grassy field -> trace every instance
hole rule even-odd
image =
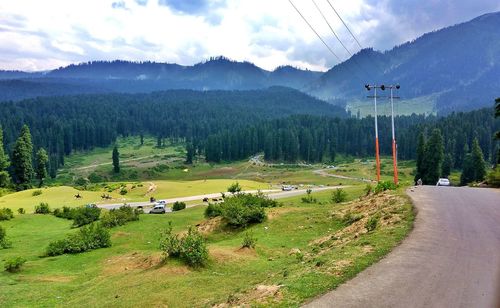
[[[415,114],[436,115],[437,111],[435,107],[435,102],[439,94],[435,94],[413,99],[394,100],[394,111],[395,115],[408,115]],[[374,115],[374,111],[373,98],[360,101],[350,101],[346,107],[347,110],[351,111],[352,115],[356,116],[359,110],[361,118],[370,115]],[[391,108],[389,99],[379,100],[377,106],[378,115],[382,115],[391,116]]]
[[[64,206],[74,207],[90,203],[117,203],[124,202],[147,201],[151,195],[158,199],[179,197],[222,192],[226,191],[229,186],[236,181],[221,178],[220,180],[178,181],[158,181],[142,183],[123,183],[129,192],[125,195],[120,195],[119,193],[122,183],[106,183],[106,186],[110,187],[114,190],[108,190],[104,188],[97,191],[85,191],[66,186],[54,187],[27,190],[6,195],[0,198],[0,208],[6,207],[15,211],[19,208],[24,208],[28,213],[32,213],[36,205],[42,202],[48,203],[51,208],[58,208]],[[238,180],[243,190],[248,190],[269,189],[268,184],[247,180]],[[112,200],[102,200],[101,194],[109,194]],[[39,190],[43,193],[41,195],[33,196],[33,192]],[[155,188],[147,195],[149,187]],[[80,194],[81,198],[75,198],[76,194]]]
[[[49,242],[76,230],[69,227],[72,222],[46,215],[22,214],[2,224],[14,246],[1,252],[0,267],[7,258],[19,256],[29,259],[22,271],[16,274],[0,272],[0,303],[1,307],[26,306],[50,307],[57,306],[133,307],[138,306],[200,307],[218,304],[290,307],[298,306],[308,299],[335,287],[379,259],[400,242],[412,227],[413,213],[409,202],[400,192],[359,199],[363,192],[363,186],[346,187],[350,203],[334,204],[330,202],[330,191],[313,194],[318,200],[318,204],[303,204],[298,196],[283,201],[283,207],[268,210],[269,219],[263,223],[249,227],[257,239],[256,250],[240,249],[243,232],[217,229],[206,234],[210,252],[210,262],[204,269],[191,269],[176,261],[161,263],[158,247],[158,233],[171,220],[176,232],[185,231],[188,226],[206,222],[203,216],[204,207],[200,206],[165,215],[142,215],[140,220],[112,230],[112,247],[75,255],[40,258]],[[360,221],[348,226],[341,219],[348,212],[364,214]],[[364,223],[372,216],[380,217],[379,226],[372,233],[364,230]],[[301,251],[292,255],[291,249]]]

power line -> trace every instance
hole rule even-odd
[[[334,30],[317,4],[315,0],[312,0],[313,4],[314,4],[318,11],[321,15],[333,34],[339,42],[351,57],[353,56],[351,52],[349,50],[344,44]]]
[[[333,10],[344,25],[353,38],[361,49],[364,49],[358,40],[349,28],[340,15],[331,3],[330,0],[327,0],[328,3]]]
[[[307,24],[310,28],[316,35],[327,48],[335,57],[339,62],[340,64],[342,61],[337,55],[323,39],[318,33],[307,20],[293,3],[291,0],[288,0],[297,12]]]

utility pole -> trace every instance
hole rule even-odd
[[[386,87],[390,89],[391,114],[392,134],[392,146],[393,164],[394,178],[394,182],[397,186],[398,182],[398,176],[397,157],[397,145],[395,135],[394,114],[394,108],[393,99],[396,98],[400,98],[398,97],[394,97],[393,93],[393,89],[400,89],[400,85],[391,85]]]
[[[377,178],[377,182],[380,182],[380,160],[379,147],[378,130],[378,126],[377,105],[377,98],[380,96],[377,96],[377,89],[381,89],[382,91],[386,90],[384,85],[377,86],[379,85],[372,85],[366,84],[365,87],[369,92],[372,89],[374,89],[374,96],[366,96],[369,98],[374,98],[375,122],[375,150],[376,162]]]

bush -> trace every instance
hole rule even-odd
[[[38,214],[49,214],[50,212],[50,208],[48,204],[48,203],[41,202],[39,205],[35,206],[35,213]]]
[[[317,199],[313,197],[312,198],[311,192],[312,194],[312,190],[311,189],[307,189],[306,194],[307,192],[307,196],[301,198],[301,201],[304,203],[316,203],[317,201]]]
[[[32,196],[38,196],[42,194],[43,193],[42,190],[35,190],[32,192]]]
[[[349,225],[353,224],[355,222],[360,220],[364,217],[363,215],[358,213],[353,213],[349,212],[345,214],[342,220],[343,223],[348,226]]]
[[[366,196],[370,195],[373,191],[373,188],[371,184],[366,184],[364,191]]]
[[[255,223],[259,223],[263,221],[267,218],[264,208],[258,205],[248,204],[244,203],[244,200],[237,198],[227,198],[222,207],[222,215],[225,220],[229,226],[237,228],[244,227],[250,224]]]
[[[206,218],[211,218],[215,217],[223,215],[222,214],[222,210],[221,205],[216,203],[214,204],[209,203],[209,204],[205,210],[205,212],[204,214]]]
[[[6,233],[5,229],[1,226],[0,227],[0,248],[4,249],[12,247],[11,246],[10,240],[9,242],[6,237]]]
[[[128,189],[127,191],[126,187],[122,187],[119,193],[121,194],[119,195],[126,195],[128,193]]]
[[[238,182],[236,182],[232,184],[228,187],[227,191],[233,194],[238,193],[240,192],[242,188],[241,187]]]
[[[13,218],[14,216],[12,210],[8,208],[3,208],[1,209],[0,210],[0,221],[5,220],[9,220]]]
[[[25,214],[25,212],[24,208],[18,208],[17,212],[19,213],[17,214]]]
[[[177,201],[173,204],[172,211],[177,211],[182,210],[186,208],[186,204],[183,202],[182,202]]]
[[[73,225],[75,227],[80,227],[98,220],[100,216],[101,210],[101,209],[95,206],[84,206],[86,207],[81,207],[77,208],[72,211],[70,211],[70,213],[72,212],[72,219],[74,220]]]
[[[365,224],[365,228],[366,228],[368,232],[370,232],[376,229],[378,222],[378,218],[376,216],[372,216]]]
[[[164,258],[170,257],[179,258],[188,265],[195,267],[202,266],[208,261],[208,251],[205,240],[202,236],[196,229],[189,227],[187,235],[180,237],[172,232],[172,226],[170,221],[168,227],[162,232],[160,240],[160,248],[164,254]]]
[[[251,248],[251,249],[255,248],[257,240],[257,239],[252,233],[248,232],[246,232],[243,239],[242,244],[242,248]]]
[[[107,212],[102,216],[101,221],[104,227],[110,228],[123,225],[130,221],[135,221],[139,220],[140,209],[133,209],[129,206],[123,206],[117,209],[113,209]]]
[[[337,188],[332,194],[332,198],[331,198],[334,203],[340,203],[346,201],[347,197],[347,193],[341,188]]]
[[[398,187],[392,182],[388,181],[380,181],[376,186],[374,190],[375,193],[377,194],[384,191],[389,190],[394,190]]]
[[[46,255],[51,256],[55,256],[67,253],[73,254],[74,253],[79,253],[95,249],[111,246],[110,234],[108,229],[104,228],[100,223],[93,223],[83,227],[76,233],[68,235],[65,239],[51,242],[47,248]]]
[[[5,265],[4,264],[5,271],[12,272],[10,273],[18,272],[20,271],[22,266],[26,261],[27,260],[21,257],[16,257],[14,258],[13,258],[6,260]]]

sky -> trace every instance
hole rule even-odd
[[[34,71],[53,69],[73,63],[101,60],[155,61],[193,65],[214,56],[223,55],[234,60],[252,62],[265,69],[272,70],[281,65],[289,65],[312,70],[326,70],[339,62],[321,42],[287,0],[43,0],[0,0],[0,69]],[[359,47],[331,8],[330,4],[337,10],[363,47],[371,47],[382,51],[415,38],[427,32],[466,21],[488,12],[500,11],[500,1],[496,0],[313,0],[291,0],[342,61],[358,51]],[[317,9],[315,2],[348,50],[347,52],[335,38]]]

